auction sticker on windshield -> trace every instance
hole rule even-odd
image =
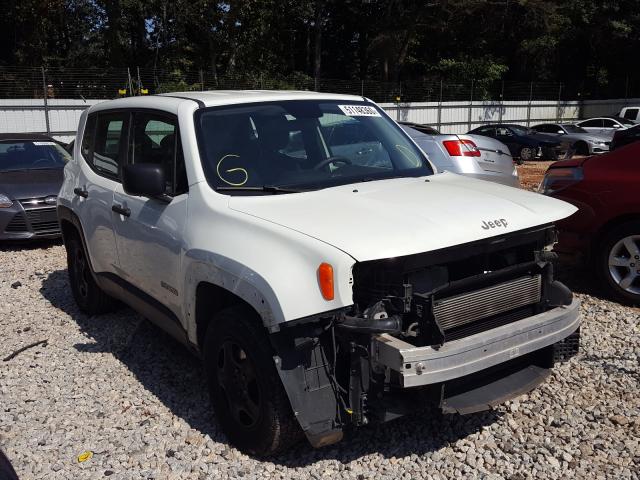
[[[379,117],[381,116],[377,110],[374,107],[362,105],[338,105],[344,114],[350,116],[374,116]]]

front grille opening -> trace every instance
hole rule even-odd
[[[43,208],[27,210],[27,216],[32,229],[37,234],[48,234],[57,232],[60,228],[57,216],[56,207],[50,208]]]
[[[544,311],[543,301],[552,266],[538,260],[536,253],[542,251],[554,235],[551,226],[488,239],[437,251],[388,259],[357,263],[353,269],[354,315],[360,315],[373,304],[383,301],[388,314],[402,316],[403,340],[417,346],[431,345],[436,346],[512,323]]]
[[[18,213],[14,215],[14,216],[5,228],[5,232],[10,233],[23,233],[28,232],[28,229],[24,215],[22,213]]]

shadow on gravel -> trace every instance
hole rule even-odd
[[[114,313],[89,318],[78,310],[68,286],[67,270],[58,270],[50,274],[43,282],[41,293],[54,306],[68,314],[92,341],[74,346],[80,352],[111,353],[131,371],[142,385],[162,402],[175,415],[182,418],[193,428],[209,436],[216,442],[227,443],[214,420],[199,360],[182,345],[126,307]],[[422,413],[402,418],[391,423],[358,429],[346,437],[342,443],[315,451],[305,441],[285,454],[268,460],[287,467],[302,467],[322,460],[333,459],[343,462],[349,462],[369,453],[378,453],[387,458],[420,455],[436,450],[467,436],[497,421],[501,416],[499,412],[492,411],[466,416],[444,415],[434,408]],[[139,426],[145,426],[146,419]]]
[[[583,265],[579,265],[559,264],[556,268],[556,276],[558,280],[562,282],[574,292],[584,294],[606,300],[599,288],[598,281],[591,269]]]
[[[61,237],[60,239],[39,240],[23,241],[4,241],[0,243],[0,252],[16,252],[28,250],[46,249],[55,246],[59,246],[63,244]]]
[[[57,270],[44,279],[41,291],[42,295],[54,306],[68,314],[91,340],[86,343],[74,345],[78,351],[93,353],[110,353],[126,366],[143,386],[161,401],[174,414],[185,420],[193,428],[209,436],[215,441],[226,443],[226,439],[215,424],[209,405],[209,400],[199,360],[178,342],[125,306],[113,313],[90,317],[80,312],[77,307],[68,284],[67,270]]]

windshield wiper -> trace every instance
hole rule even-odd
[[[248,192],[263,192],[276,194],[283,193],[300,193],[306,190],[266,185],[261,186],[224,186],[216,187],[215,190],[221,192],[241,191]]]

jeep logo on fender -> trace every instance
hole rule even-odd
[[[493,228],[502,227],[506,228],[508,226],[508,222],[504,219],[495,219],[497,220],[489,221],[483,221],[483,222],[481,226],[483,229],[488,230]]]

